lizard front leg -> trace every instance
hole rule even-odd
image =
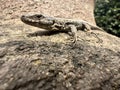
[[[76,26],[71,24],[72,25],[68,25],[69,28],[72,33],[73,37],[73,43],[76,43],[77,41],[77,30]]]

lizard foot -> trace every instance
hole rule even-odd
[[[99,38],[97,34],[93,32],[91,32],[92,35],[93,33],[98,40],[97,43],[102,43],[103,41],[103,40]]]
[[[72,37],[67,39],[67,41],[68,39],[67,44],[71,44],[71,42],[74,46],[77,42],[77,40]]]
[[[94,34],[97,39],[98,39],[97,43],[102,43],[104,41],[100,39],[97,34],[93,32],[89,29],[89,31],[87,28],[86,32],[88,32],[86,34],[90,36],[92,34]]]

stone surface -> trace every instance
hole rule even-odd
[[[76,45],[71,44],[73,43],[68,42],[70,37],[67,33],[59,32],[51,32],[39,29],[25,24],[20,21],[19,16],[22,14],[33,11],[47,13],[48,15],[50,11],[44,8],[49,6],[48,3],[52,3],[49,5],[53,5],[52,1],[53,2],[58,0],[1,0],[0,5],[1,5],[0,24],[0,90],[119,90],[120,88],[120,38],[111,35],[104,32],[98,31],[94,31],[97,35],[103,42],[99,42],[95,35],[93,34],[86,33],[82,31],[78,31],[79,39]],[[59,15],[67,17],[71,17],[70,10],[69,13],[64,13],[68,11],[61,12],[55,11],[51,12],[50,14],[54,13],[53,15]],[[94,24],[93,14],[91,8],[91,13],[87,15],[93,16],[91,17],[84,18]],[[69,0],[62,0],[55,3],[66,1],[61,7],[66,4],[72,7],[70,3],[76,3],[71,1],[68,3],[66,3]],[[73,18],[77,17],[80,18],[85,15],[78,13],[78,16],[74,14],[72,17]],[[76,2],[80,1],[86,1],[84,0],[75,0]],[[93,3],[92,0],[85,0],[90,2]],[[65,7],[67,11],[67,5]],[[78,3],[78,8],[80,3]],[[41,9],[40,7],[45,7]],[[59,4],[57,8],[59,8]]]

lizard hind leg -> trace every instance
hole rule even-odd
[[[84,27],[84,31],[89,32],[91,32],[91,28],[89,24],[84,23],[83,25]]]
[[[98,40],[98,42],[102,42],[102,40],[98,37],[96,33],[92,32],[91,28],[89,24],[84,24],[85,31],[89,33],[86,33],[90,36],[92,34],[94,34]]]
[[[90,25],[86,23],[83,23],[83,29],[86,33],[86,35],[90,36],[92,31]]]

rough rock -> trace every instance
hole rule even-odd
[[[94,31],[97,35],[103,42],[98,42],[98,40],[94,34],[86,33],[82,31],[78,31],[79,39],[76,45],[72,44],[68,39],[71,37],[67,33],[59,32],[51,32],[43,30],[30,26],[26,25],[20,21],[19,16],[20,10],[19,8],[17,12],[17,9],[12,7],[18,7],[20,2],[24,2],[24,5],[37,5],[35,4],[29,4],[29,2],[33,2],[33,0],[25,1],[23,0],[13,0],[14,5],[9,3],[5,3],[6,0],[2,0],[1,2],[4,2],[6,6],[13,5],[11,8],[1,8],[4,10],[0,22],[0,90],[120,90],[120,38],[114,36],[100,31]],[[18,14],[12,15],[15,13],[6,13],[10,10],[16,10],[15,12]],[[40,0],[34,0],[38,2]],[[29,8],[28,10],[30,10],[30,6]],[[50,0],[53,1],[55,0]]]

